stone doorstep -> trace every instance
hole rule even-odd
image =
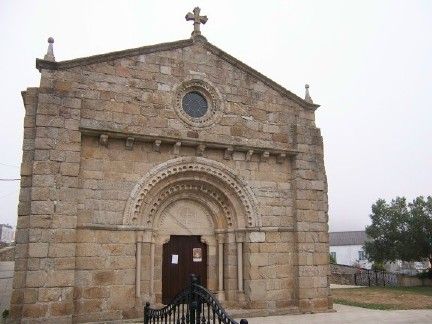
[[[298,315],[303,314],[299,311],[298,307],[292,306],[293,307],[281,308],[272,310],[262,309],[226,309],[227,313],[233,318],[238,319],[238,322],[242,317],[247,319],[257,317],[277,316],[284,315]],[[119,320],[105,321],[91,322],[88,324],[111,324],[134,323],[143,323],[142,317],[137,319]]]

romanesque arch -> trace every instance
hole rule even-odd
[[[152,228],[156,225],[154,221],[160,208],[168,198],[183,192],[199,193],[223,211],[225,226],[237,228],[256,227],[261,227],[261,220],[257,211],[257,204],[253,192],[235,171],[216,161],[201,157],[179,157],[165,162],[155,167],[139,181],[132,191],[125,208],[123,224],[139,226],[145,228]],[[220,224],[223,220],[215,218],[215,224]]]

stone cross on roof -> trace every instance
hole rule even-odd
[[[201,35],[200,26],[201,23],[204,24],[206,23],[208,19],[207,16],[200,16],[200,9],[199,7],[195,7],[193,10],[193,13],[190,12],[186,14],[185,19],[188,21],[193,20],[194,22],[194,30],[191,35],[193,36],[191,37],[199,36]]]

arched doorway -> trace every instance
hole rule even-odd
[[[172,195],[165,204],[161,205],[162,210],[158,218],[158,236],[164,240],[162,252],[162,302],[166,304],[189,283],[190,274],[194,274],[201,278],[202,285],[207,286],[208,261],[207,244],[202,241],[206,237],[208,238],[214,235],[214,226],[211,208],[205,205],[205,200],[192,191],[184,191],[181,193]],[[215,260],[210,260],[210,264],[214,264]],[[215,277],[211,273],[210,277]]]
[[[143,251],[137,263],[143,271],[137,266],[137,297],[142,296],[156,302],[166,301],[163,291],[164,281],[168,279],[163,270],[163,262],[172,261],[174,252],[163,261],[163,245],[171,241],[171,236],[199,236],[201,242],[207,244],[207,288],[215,292],[220,300],[235,300],[244,296],[243,285],[243,251],[244,233],[250,229],[259,227],[261,223],[257,210],[256,200],[252,191],[235,172],[221,163],[200,157],[184,157],[165,162],[151,170],[134,188],[125,210],[124,223],[140,228],[137,238],[137,248]]]
[[[201,241],[201,236],[171,235],[169,241],[163,245],[162,264],[162,303],[167,304],[180,292],[189,285],[191,274],[195,274],[199,279],[202,286],[207,287],[207,245]]]

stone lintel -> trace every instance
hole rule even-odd
[[[206,150],[209,149],[219,149],[224,150],[224,159],[231,160],[233,152],[243,152],[250,155],[250,151],[261,155],[261,157],[272,156],[270,155],[276,156],[279,163],[281,163],[285,160],[287,156],[296,156],[300,151],[288,148],[275,148],[263,146],[240,145],[233,145],[230,143],[207,141],[196,139],[187,138],[187,139],[163,136],[153,135],[148,135],[132,133],[121,132],[109,130],[94,128],[80,127],[81,134],[95,136],[106,135],[111,138],[122,139],[126,139],[129,137],[134,137],[134,143],[141,142],[153,143],[154,150],[159,152],[161,144],[182,146],[189,147],[194,147],[196,148],[201,145],[204,145]],[[176,143],[182,143],[179,145]]]

